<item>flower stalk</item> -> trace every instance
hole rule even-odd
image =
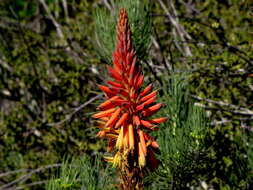
[[[154,151],[160,148],[157,143],[148,133],[150,131],[156,130],[158,124],[165,122],[168,119],[164,117],[160,118],[152,119],[149,118],[158,111],[162,107],[162,103],[155,104],[157,93],[157,91],[152,91],[152,86],[151,84],[142,90],[142,85],[144,80],[144,76],[141,70],[141,67],[137,59],[131,36],[131,32],[127,13],[125,9],[120,9],[119,18],[116,30],[116,45],[115,50],[113,53],[113,66],[108,66],[108,71],[112,79],[112,80],[107,81],[107,85],[99,85],[99,88],[104,92],[106,100],[98,106],[99,112],[93,115],[93,118],[97,118],[100,130],[97,135],[99,137],[108,139],[108,151],[113,153],[113,157],[105,157],[105,160],[112,163],[114,167],[119,169],[121,176],[121,189],[128,190],[139,189],[143,189],[142,179],[144,175],[144,169],[154,170],[158,167],[159,161],[155,156]]]

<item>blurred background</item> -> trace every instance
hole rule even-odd
[[[0,0],[0,189],[42,189],[63,160],[64,156],[77,157],[85,154],[92,157],[106,151],[104,141],[95,137],[98,130],[90,117],[96,110],[96,106],[102,99],[102,95],[96,84],[102,84],[107,77],[106,66],[111,63],[105,56],[101,55],[101,48],[107,48],[99,45],[99,38],[94,31],[99,28],[95,10],[101,9],[113,14],[116,0]],[[208,126],[205,130],[206,136],[202,143],[201,156],[190,158],[197,161],[194,169],[185,170],[194,162],[180,162],[177,169],[170,168],[169,181],[163,184],[164,189],[174,188],[179,189],[192,187],[202,189],[250,189],[252,184],[253,152],[252,136],[253,127],[253,24],[253,3],[249,0],[224,0],[220,1],[212,0],[150,0],[140,2],[148,8],[146,13],[152,27],[147,44],[147,53],[142,58],[142,67],[146,77],[145,84],[153,82],[156,88],[161,89],[160,94],[161,100],[168,106],[174,102],[166,98],[164,90],[171,82],[171,76],[183,74],[188,76],[181,80],[187,80],[188,98],[195,106],[203,109],[208,121]],[[153,189],[159,189],[157,184]],[[172,118],[168,111],[167,116]],[[162,128],[169,127],[164,124]],[[173,180],[178,183],[171,184]]]

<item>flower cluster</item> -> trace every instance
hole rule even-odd
[[[98,106],[99,112],[93,115],[92,117],[98,119],[99,126],[100,130],[97,136],[109,139],[108,140],[108,151],[113,152],[115,156],[104,158],[108,161],[112,162],[114,166],[121,168],[125,165],[139,166],[140,169],[147,165],[151,169],[155,169],[159,163],[154,154],[154,150],[159,148],[157,143],[147,132],[156,129],[158,124],[166,121],[165,117],[153,119],[148,119],[162,107],[161,103],[155,104],[157,91],[152,91],[152,83],[143,89],[141,88],[144,80],[144,76],[136,56],[131,37],[131,32],[126,9],[120,9],[119,18],[116,30],[117,31],[116,46],[113,55],[113,66],[107,68],[112,79],[107,81],[107,86],[99,85],[99,87],[105,94],[106,101],[105,101]]]

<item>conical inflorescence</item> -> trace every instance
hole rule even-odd
[[[99,85],[99,87],[105,94],[105,101],[98,106],[99,112],[93,115],[92,117],[98,119],[99,126],[100,130],[97,136],[109,139],[108,140],[108,151],[112,152],[114,156],[105,158],[107,161],[112,162],[114,166],[118,167],[121,171],[127,175],[131,175],[132,181],[137,170],[140,174],[145,166],[152,170],[156,168],[159,162],[155,157],[154,152],[155,149],[160,149],[157,143],[148,133],[148,132],[156,129],[158,124],[166,121],[165,117],[153,119],[149,118],[158,111],[162,107],[161,103],[155,103],[156,99],[157,91],[152,91],[152,84],[151,84],[144,88],[142,88],[144,76],[136,56],[131,37],[131,32],[126,9],[120,9],[119,18],[116,30],[116,46],[113,55],[113,66],[107,68],[112,79],[107,81],[107,85]]]

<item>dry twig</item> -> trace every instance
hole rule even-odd
[[[39,0],[39,1],[42,5],[48,15],[50,19],[54,25],[56,29],[57,33],[60,38],[64,39],[64,35],[63,33],[60,25],[53,16],[50,11],[45,1],[46,0]]]
[[[34,174],[50,168],[60,167],[62,165],[60,164],[51,164],[53,165],[49,165],[42,167],[32,170],[27,174],[26,174],[15,180],[11,182],[1,186],[0,189],[1,190],[13,189],[14,188],[10,187],[18,183],[22,183],[26,181],[28,179]],[[1,176],[6,175],[7,171],[6,173],[2,174],[3,175]],[[13,171],[14,173],[18,171]],[[10,171],[9,174],[11,173]]]
[[[101,96],[102,98],[102,94],[98,94],[98,95],[92,98],[88,101],[75,108],[74,107],[74,111],[67,115],[66,115],[65,119],[62,120],[58,122],[54,123],[49,123],[46,125],[50,126],[53,126],[60,125],[71,119],[74,114],[75,114],[88,105],[94,101],[100,98]]]
[[[229,107],[235,110],[225,110],[228,111],[232,113],[238,114],[245,115],[253,116],[253,111],[250,110],[246,108],[238,106],[224,102],[220,101],[215,101],[210,99],[204,98],[199,97],[194,95],[190,95],[195,99],[201,101],[203,101],[213,104],[221,106],[225,106]]]
[[[170,12],[166,6],[163,2],[162,0],[158,0],[158,1],[165,12],[167,17],[168,17],[172,25],[175,27],[176,31],[176,32],[172,33],[174,34],[174,38],[177,39],[176,33],[178,35],[181,41],[184,41],[191,40],[191,36],[187,33],[183,27],[179,22],[178,15],[177,17],[177,12],[172,1],[170,0],[168,2],[168,3],[171,8],[173,13],[170,13]],[[183,51],[186,57],[187,56],[192,56],[192,54],[189,46],[187,45],[189,44],[183,44]],[[181,50],[180,46],[177,44],[175,45]]]

